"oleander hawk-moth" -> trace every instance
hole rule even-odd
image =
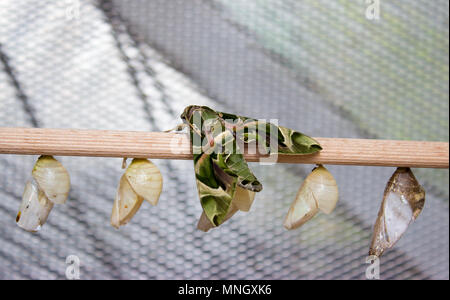
[[[239,200],[235,197],[244,197],[253,199],[251,193],[262,191],[262,185],[249,168],[241,150],[250,145],[257,145],[259,154],[312,154],[322,149],[317,141],[301,133],[282,126],[277,126],[269,122],[216,111],[208,107],[191,105],[187,107],[181,116],[185,126],[189,128],[197,186],[200,200],[204,214],[211,223],[212,227],[218,226],[228,219],[237,209]]]

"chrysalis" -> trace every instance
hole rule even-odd
[[[316,215],[319,210],[329,215],[334,209],[338,200],[338,188],[335,179],[327,169],[321,165],[318,165],[307,177],[301,186],[297,194],[295,201],[292,203],[284,222],[284,227],[289,230],[298,228]]]
[[[42,226],[46,221],[50,212],[53,207],[53,203],[49,201],[43,192],[38,189],[37,185],[31,182],[27,182],[24,191],[21,204],[16,218],[16,222],[18,226],[27,231],[32,232],[36,232],[40,230]]]
[[[408,228],[409,224],[415,220],[421,212],[424,206],[425,200],[425,192],[416,179],[410,168],[398,168],[388,182],[384,192],[383,201],[375,224],[369,255],[381,256],[384,251],[394,246]]]
[[[146,159],[133,159],[133,160],[120,180],[113,207],[111,217],[111,225],[117,229],[121,226],[127,224],[139,209],[144,199],[153,205],[157,205],[162,189],[163,179],[159,170],[153,163]]]
[[[133,189],[136,193],[142,197],[148,202],[153,205],[157,205],[162,189],[163,179],[161,174],[158,168],[150,161],[146,159],[133,159],[125,174],[125,176]]]
[[[67,200],[70,188],[70,179],[69,175],[67,171],[60,162],[55,159],[51,156],[41,156],[36,163],[31,174],[36,181],[39,187],[45,194],[49,200],[56,204],[64,204]]]
[[[64,204],[67,200],[70,188],[70,178],[68,173],[61,163],[51,156],[40,156],[36,162],[32,172],[33,181],[26,184],[16,221],[19,227],[31,232],[38,232],[42,226],[46,221],[54,203],[59,204]]]

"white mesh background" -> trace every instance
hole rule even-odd
[[[188,104],[205,104],[224,111],[259,118],[278,118],[281,125],[297,129],[312,136],[433,140],[448,141],[449,96],[448,73],[448,1],[381,1],[381,20],[375,22],[365,19],[366,1],[268,1],[176,0],[86,1],[1,0],[0,5],[0,126],[107,129],[156,131],[170,128],[179,123],[179,114]],[[116,186],[122,173],[121,159],[60,157],[72,177],[72,190],[67,205],[55,207],[47,223],[37,236],[24,232],[14,222],[25,182],[29,177],[36,157],[0,155],[0,279],[64,279],[67,255],[79,255],[83,279],[364,279],[370,237],[386,183],[394,168],[329,166],[339,184],[341,197],[336,211],[330,216],[320,215],[298,230],[287,232],[282,227],[283,218],[300,184],[313,166],[285,165],[266,166],[250,165],[265,186],[248,214],[239,214],[219,228],[206,234],[195,229],[201,209],[196,192],[192,162],[154,160],[164,175],[164,190],[157,208],[144,204],[131,223],[117,231],[108,224]],[[449,279],[449,246],[448,170],[414,170],[427,191],[427,201],[423,212],[395,248],[382,256],[381,273],[382,279]]]

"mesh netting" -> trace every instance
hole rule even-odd
[[[430,140],[449,141],[448,1],[381,1],[381,20],[371,22],[365,18],[366,1],[289,1],[157,0],[107,1],[43,1],[1,0],[0,5],[0,126],[134,130],[157,131],[171,128],[179,123],[179,115],[188,104],[204,104],[223,111],[258,118],[279,119],[279,124],[299,130],[312,136]],[[68,203],[54,208],[47,223],[37,236],[22,231],[14,222],[25,183],[37,157],[0,155],[0,279],[42,279],[65,278],[67,256],[76,255],[81,259],[81,279],[364,279],[368,246],[385,185],[394,168],[329,166],[340,187],[340,201],[333,215],[319,215],[297,231],[288,232],[282,228],[283,218],[301,183],[313,166],[298,165],[250,166],[265,186],[248,214],[239,213],[222,226],[205,234],[195,228],[201,212],[191,161],[155,161],[164,176],[164,189],[158,206],[143,205],[130,223],[117,231],[108,224],[117,185],[122,172],[120,159],[69,157],[59,158],[71,174],[72,187]],[[449,241],[448,170],[414,170],[428,193],[424,211],[396,246],[381,258],[381,279],[449,279]]]

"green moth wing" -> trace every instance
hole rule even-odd
[[[322,149],[317,141],[301,133],[288,128],[249,118],[221,112],[217,112],[208,107],[191,105],[185,108],[181,116],[183,121],[189,128],[192,150],[194,158],[194,166],[200,201],[207,218],[214,226],[218,226],[226,220],[230,210],[232,201],[235,195],[237,186],[253,192],[258,192],[262,190],[262,185],[250,170],[240,148],[247,143],[258,142],[264,146],[266,153],[301,154],[312,154]],[[276,148],[270,147],[275,142]]]

